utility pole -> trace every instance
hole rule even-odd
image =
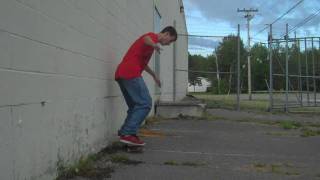
[[[251,59],[250,61],[251,56],[250,39],[251,41],[250,34],[250,20],[253,19],[254,15],[253,13],[256,12],[258,12],[258,9],[252,9],[254,8],[246,9],[245,8],[241,10],[238,7],[237,12],[243,12],[245,13],[244,18],[248,19],[247,20],[247,28],[248,46],[248,90],[249,100],[252,100],[251,85]]]
[[[215,57],[216,69],[217,74],[216,75],[218,83],[218,94],[220,94],[220,81],[219,68],[218,57],[217,53],[217,49],[216,48],[214,53]]]

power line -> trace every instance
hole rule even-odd
[[[201,35],[187,34],[178,34],[178,36],[182,36],[195,37],[208,37],[217,38],[221,38],[228,37],[228,35],[223,36],[225,35],[215,35],[217,36],[211,35]]]
[[[320,10],[319,8],[316,12],[310,15],[306,18],[297,24],[292,28],[289,30],[289,33],[296,30],[297,29],[301,27],[317,16],[320,12]]]
[[[288,31],[288,34],[291,33],[291,32],[296,30],[304,25],[314,18],[320,13],[320,9],[319,8],[316,12],[310,15],[298,23]],[[279,37],[283,37],[287,34],[283,34]]]
[[[273,21],[271,24],[273,24],[280,20],[281,19],[291,11],[296,8],[299,4],[300,4],[305,0],[301,0],[298,2],[292,7],[283,14]],[[259,31],[259,32],[254,35],[254,38],[256,36],[268,28],[268,26],[265,27]]]
[[[271,23],[272,24],[276,23],[278,21],[284,17],[286,15],[292,10],[296,8],[299,4],[300,4],[305,0],[301,0],[297,3],[286,12]]]

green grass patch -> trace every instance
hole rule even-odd
[[[231,121],[242,123],[252,123],[264,125],[276,126],[281,128],[285,130],[299,130],[300,132],[300,136],[303,137],[320,136],[320,131],[319,124],[302,123],[294,121],[282,120],[284,121],[276,121],[260,120],[252,119],[244,118],[246,119],[230,120]],[[286,132],[268,132],[265,134],[270,135],[283,136],[290,135],[289,133],[285,131]],[[219,118],[222,119],[229,120],[227,119],[222,117],[223,118]]]
[[[169,161],[164,162],[164,165],[177,166],[181,165],[177,162],[173,160],[171,160]]]
[[[77,162],[72,165],[66,165],[60,161],[57,165],[58,175],[59,176],[55,179],[58,180],[63,180],[72,178],[78,176],[89,178],[107,178],[111,177],[111,173],[114,172],[113,168],[111,167],[95,167],[94,165],[99,156],[95,155],[90,155],[86,157],[81,157]]]
[[[236,96],[234,95],[214,95],[210,94],[192,93],[192,95],[199,99],[203,100],[207,105],[208,108],[220,108],[231,109],[235,109],[236,105],[237,105]],[[264,111],[268,110],[269,103],[268,100],[250,100],[252,101],[242,99],[240,102],[240,108],[243,109],[248,109],[253,110]]]
[[[236,94],[223,94],[219,95],[210,93],[190,93],[190,95],[202,100],[206,103],[208,108],[218,108],[231,109],[235,109],[237,104],[236,98]],[[269,95],[267,94],[253,94],[253,96],[252,100],[245,99],[246,96],[248,96],[243,94],[239,96],[241,96],[240,105],[240,109],[245,110],[249,110],[260,111],[264,112],[269,111]],[[320,107],[296,107],[294,108],[290,108],[290,113],[298,114],[302,114],[310,116],[315,116],[320,115]],[[285,113],[284,108],[280,108],[278,109],[273,109],[272,113],[277,114],[281,114]],[[279,104],[284,103],[280,101],[278,103],[277,101],[277,96],[281,97],[284,95],[282,94],[275,94],[274,99],[274,103]]]
[[[252,123],[266,125],[274,126],[274,125],[278,126],[279,124],[279,122],[275,121],[264,120],[260,120],[254,119],[245,118],[243,119],[234,120],[234,121],[242,123]]]
[[[115,163],[119,163],[129,165],[137,165],[143,163],[142,161],[133,160],[129,159],[129,157],[123,154],[114,154],[112,155],[111,156],[111,162]]]
[[[82,157],[79,160],[72,164],[65,162],[60,158],[57,163],[58,176],[55,180],[65,180],[73,178],[78,176],[83,177],[90,179],[95,179],[110,178],[111,174],[114,170],[111,163],[116,163],[130,165],[136,165],[144,162],[129,159],[126,155],[121,154],[117,153],[124,150],[123,144],[119,142],[115,142],[110,145],[104,148],[98,153]],[[110,162],[109,166],[106,162]],[[98,164],[104,164],[102,165],[96,165]]]
[[[295,167],[290,163],[275,163],[271,164],[261,163],[254,163],[251,166],[252,169],[258,172],[271,173],[284,175],[291,176],[295,176],[300,175],[296,167]]]
[[[280,132],[276,131],[278,132],[269,132],[265,133],[268,135],[275,136],[294,136],[294,135],[288,132]]]
[[[185,161],[187,162],[182,162],[181,165],[186,166],[194,167],[205,166],[206,164],[205,163],[197,162]]]
[[[320,134],[320,130],[315,130],[307,128],[304,128],[300,131],[302,132],[301,137],[306,137],[315,136],[319,136]]]
[[[285,129],[297,129],[303,126],[302,125],[302,124],[298,122],[290,121],[280,121],[279,123],[282,128]]]
[[[316,128],[320,128],[320,124],[308,123],[306,123],[307,126]]]
[[[254,163],[253,166],[254,167],[256,171],[261,172],[266,172],[268,167],[267,164],[261,163]]]
[[[284,173],[288,173],[286,172],[282,172],[281,167],[282,169],[282,165],[280,164],[270,164],[270,167],[271,171],[269,172],[276,173],[280,173],[278,174]]]
[[[173,160],[169,160],[169,161],[164,162],[164,165],[177,166],[186,166],[195,167],[204,166],[207,164],[199,162],[187,161],[179,163],[179,162]]]

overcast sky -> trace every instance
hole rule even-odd
[[[244,13],[238,13],[236,9],[251,8],[258,9],[254,17],[251,21],[251,36],[253,42],[265,42],[267,38],[267,30],[257,34],[261,30],[265,27],[265,24],[270,24],[301,0],[184,0],[185,13],[187,22],[188,32],[190,34],[205,35],[220,35],[237,34],[237,24],[240,24],[241,28],[241,36],[245,43],[247,43],[247,37],[246,20],[244,17]],[[311,36],[320,36],[320,0],[305,0],[272,26],[273,28],[274,35],[277,39],[285,33],[285,24],[289,23],[289,30],[291,29],[306,18],[311,15],[318,12],[319,14],[304,25],[296,30],[298,37]],[[217,45],[217,38],[201,38],[200,40],[196,38],[191,38],[189,42],[189,46],[195,49],[204,48],[211,44]],[[294,36],[293,31],[289,36]],[[201,46],[201,42],[203,42],[203,46]]]

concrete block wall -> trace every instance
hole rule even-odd
[[[116,67],[131,43],[139,36],[148,31],[153,31],[153,22],[154,2],[149,0],[91,0],[0,0],[0,160],[0,179],[12,180],[29,179],[53,179],[57,172],[57,163],[70,164],[82,156],[95,152],[112,141],[116,136],[116,132],[125,117],[127,108],[116,83],[112,78]],[[177,9],[170,9],[171,5],[177,8],[179,1],[164,0],[158,2],[161,7],[164,25],[172,25],[173,17],[183,22],[182,16]],[[161,59],[168,59],[162,62],[161,66],[166,66],[166,63],[172,62],[172,47],[168,47]],[[146,75],[146,81],[154,98],[154,83],[151,78]],[[161,76],[164,80],[164,84],[169,83],[171,77]],[[181,54],[188,54],[183,50],[188,44],[181,44]],[[165,86],[166,91],[170,93],[170,86]],[[187,81],[184,76],[180,81]],[[183,24],[180,29],[185,31]]]

